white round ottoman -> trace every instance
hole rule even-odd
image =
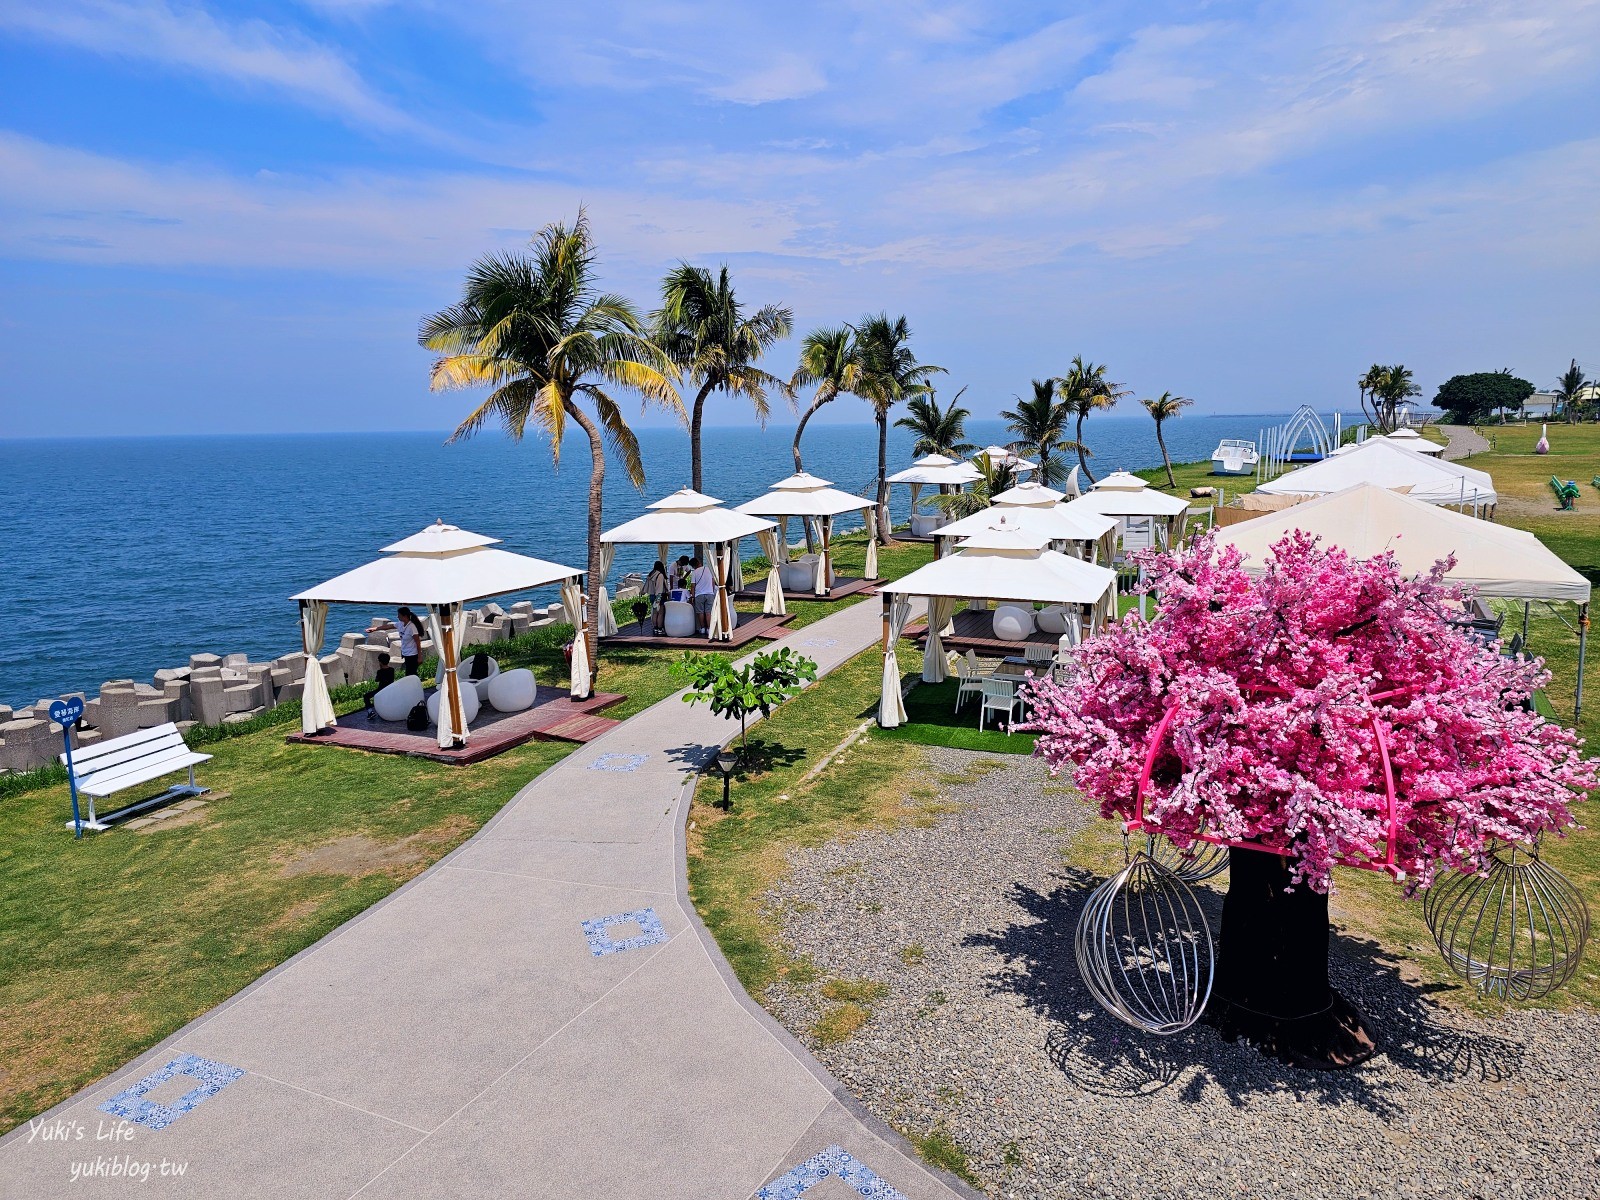
[[[463,715],[468,725],[477,717],[481,706],[476,689],[463,676],[459,680],[459,689]],[[437,727],[441,692],[438,688],[427,699],[427,711],[430,719]]]
[[[393,683],[379,690],[373,698],[374,709],[381,720],[392,722],[404,722],[412,708],[423,701],[424,689],[420,678],[416,676],[402,676]]]
[[[503,713],[521,712],[533,706],[536,695],[536,680],[531,670],[524,668],[497,673],[487,682],[487,702],[494,709]]]
[[[666,637],[690,637],[696,633],[696,625],[692,603],[684,601],[668,601],[665,607],[664,624]]]
[[[1035,632],[1035,625],[1031,611],[1011,605],[1002,605],[995,610],[992,622],[992,633],[995,638],[1006,641],[1022,641]]]
[[[1038,631],[1058,635],[1066,633],[1068,628],[1068,619],[1064,608],[1060,605],[1050,605],[1036,612],[1034,616]]]

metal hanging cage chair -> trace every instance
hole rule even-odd
[[[1172,871],[1179,879],[1188,884],[1198,883],[1214,877],[1227,869],[1229,862],[1229,848],[1225,844],[1197,839],[1185,848],[1177,847],[1167,835],[1152,832],[1147,834],[1145,852],[1148,857]]]
[[[1538,841],[1530,847],[1502,844],[1491,847],[1485,867],[1472,873],[1451,872],[1435,881],[1424,897],[1424,917],[1449,968],[1483,996],[1516,1001],[1543,998],[1569,981],[1579,966],[1589,933],[1590,917],[1582,892],[1564,875],[1541,860]]]

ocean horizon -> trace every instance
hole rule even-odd
[[[295,592],[370,560],[386,545],[438,519],[502,539],[506,549],[584,567],[589,464],[587,443],[569,437],[558,469],[544,440],[513,441],[493,432],[447,446],[448,431],[0,439],[0,477],[15,506],[0,575],[0,605],[15,618],[13,635],[0,645],[0,702],[19,707],[68,691],[95,693],[103,681],[119,677],[147,681],[159,668],[186,665],[191,653],[245,652],[258,662],[300,649]],[[792,471],[792,426],[727,426],[704,430],[705,490],[732,506],[752,498]],[[689,437],[677,426],[638,429],[648,482],[641,493],[608,457],[603,522],[609,528],[642,513],[649,503],[689,483]],[[876,430],[871,424],[811,424],[802,447],[807,470],[854,494],[869,491],[876,469]],[[1161,465],[1153,421],[1140,416],[1095,416],[1084,424],[1094,473]],[[1289,414],[1192,414],[1166,424],[1165,435],[1173,462],[1207,459],[1221,437],[1252,437]],[[336,605],[330,612],[326,648],[385,609]],[[646,571],[655,554],[647,547],[622,547],[612,570],[611,587],[630,571]],[[998,418],[968,422],[968,439],[979,446],[1009,440]],[[890,428],[890,473],[912,461],[910,433]],[[906,520],[909,489],[891,488],[891,515]],[[554,594],[530,593],[526,598],[549,603]]]

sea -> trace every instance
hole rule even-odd
[[[0,440],[0,488],[11,499],[0,555],[0,608],[10,632],[0,640],[0,702],[17,708],[70,691],[95,693],[102,681],[121,677],[147,681],[158,668],[186,665],[191,652],[245,652],[258,662],[300,649],[297,609],[288,596],[374,558],[382,547],[438,519],[501,539],[506,549],[584,567],[589,457],[586,443],[569,438],[557,467],[544,440],[512,441],[495,433],[448,445],[446,433],[380,433]],[[792,427],[711,427],[704,431],[705,491],[731,505],[751,499],[792,471]],[[641,514],[648,503],[689,483],[688,437],[681,428],[639,430],[648,482],[635,490],[617,463],[608,461],[604,506],[606,528]],[[811,424],[802,443],[806,468],[846,491],[867,494],[875,476],[876,434],[873,425]],[[1160,465],[1152,421],[1143,416],[1097,415],[1084,424],[1094,473]],[[1187,415],[1166,424],[1165,436],[1174,462],[1208,458],[1222,437],[1253,438],[1287,414]],[[341,631],[364,629],[377,611],[337,605],[329,614],[327,645],[336,645]],[[611,579],[650,567],[654,549],[619,548]],[[981,446],[1009,440],[999,420],[970,420],[967,438]],[[888,454],[891,473],[911,463],[911,434],[891,428]],[[910,489],[892,488],[892,517],[906,520]],[[525,598],[548,604],[556,596],[531,593]]]

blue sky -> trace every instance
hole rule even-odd
[[[605,283],[650,308],[661,273],[677,259],[730,265],[746,302],[787,302],[802,329],[882,309],[908,314],[922,358],[946,366],[981,416],[1082,352],[1142,396],[1171,389],[1214,411],[1354,408],[1356,377],[1373,361],[1408,363],[1428,393],[1450,373],[1508,367],[1547,387],[1571,357],[1600,369],[1595,313],[1600,310],[1600,107],[1594,99],[1600,8],[1592,3],[937,4],[881,0],[784,5],[310,0],[242,6],[155,0],[0,0],[0,321],[5,329],[0,435],[448,428],[469,398],[429,395],[416,320],[453,300],[464,265],[586,205],[601,243]],[[794,347],[782,347],[768,367],[787,376]],[[733,405],[713,408],[713,422],[749,419]],[[861,419],[847,399],[828,418]]]

